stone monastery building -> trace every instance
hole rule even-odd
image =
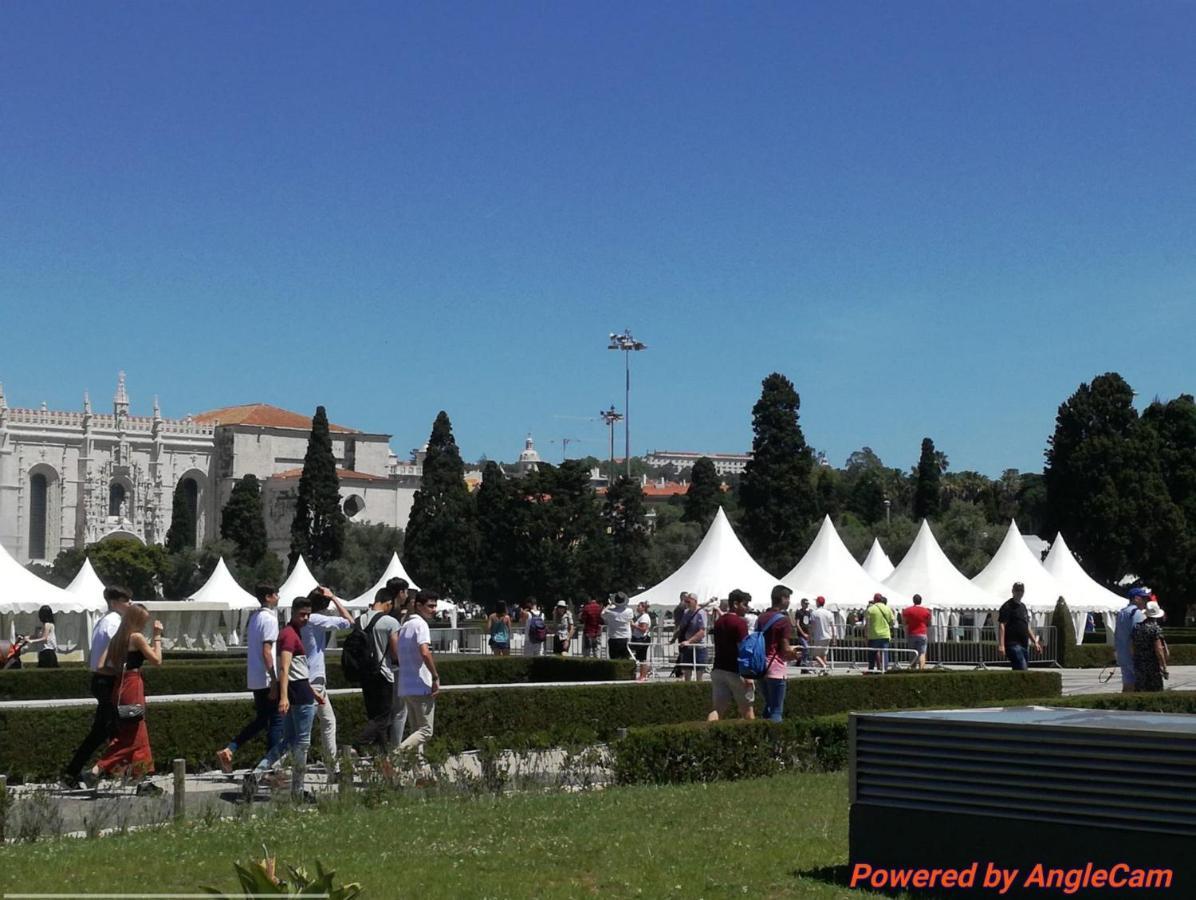
[[[52,561],[60,551],[117,536],[161,544],[171,524],[173,493],[179,484],[195,516],[197,545],[219,536],[219,515],[237,479],[252,473],[263,483],[263,503],[271,549],[283,555],[289,550],[289,532],[312,417],[265,404],[236,405],[178,419],[163,418],[155,397],[151,416],[132,416],[123,371],[119,376],[111,413],[94,413],[86,393],[81,413],[8,407],[0,385],[0,544],[21,563]],[[389,448],[390,435],[366,433],[331,423],[330,428],[344,511],[351,520],[405,527],[421,475],[420,459],[401,463]]]

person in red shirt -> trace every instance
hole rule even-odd
[[[582,626],[582,657],[597,657],[603,625],[602,614],[603,607],[596,599],[592,599],[581,608],[580,619]]]
[[[918,655],[914,663],[914,668],[921,670],[925,669],[928,640],[928,629],[931,619],[931,612],[922,605],[923,600],[920,594],[914,594],[913,599],[913,605],[906,607],[901,613],[905,628],[909,647],[917,651]]]
[[[738,645],[749,635],[745,614],[751,599],[750,594],[737,589],[731,591],[728,597],[728,610],[720,615],[713,627],[714,659],[711,675],[713,698],[713,709],[708,716],[708,721],[716,721],[727,713],[733,700],[736,704],[741,718],[754,719],[754,682],[738,675]]]
[[[786,691],[787,663],[797,657],[798,653],[790,644],[793,628],[788,612],[792,590],[784,585],[776,585],[771,592],[771,608],[757,618],[756,630],[765,632],[764,647],[768,666],[761,685],[764,695],[764,719],[781,723]]]

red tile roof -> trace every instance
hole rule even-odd
[[[338,478],[342,481],[389,481],[388,476],[357,472],[351,470],[337,469]],[[301,467],[283,471],[269,477],[282,480],[299,479],[303,471]]]
[[[308,431],[311,427],[311,417],[264,403],[253,403],[213,410],[193,416],[194,421],[205,424],[222,425],[244,425],[292,429]],[[331,432],[346,433],[363,433],[358,430],[330,423],[329,428]]]

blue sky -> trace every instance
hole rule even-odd
[[[135,412],[147,412],[156,392],[167,416],[258,400],[306,412],[323,403],[334,421],[392,435],[399,454],[425,440],[437,410],[448,410],[465,457],[513,458],[530,430],[546,458],[559,459],[561,436],[591,441],[569,447],[601,455],[606,445],[597,410],[624,402],[621,358],[605,349],[607,332],[629,328],[651,347],[633,359],[632,452],[657,448],[733,451],[751,446],[750,411],[766,373],[783,371],[799,388],[806,438],[839,465],[853,449],[869,444],[891,465],[912,466],[928,434],[957,468],[1038,470],[1057,407],[1083,380],[1116,369],[1147,399],[1196,390],[1196,53],[1196,5],[1175,2],[829,3],[76,4],[38,2],[0,4],[0,377],[11,405],[78,409],[84,388],[103,406],[125,368]]]

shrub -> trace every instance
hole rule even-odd
[[[1056,644],[1056,658],[1060,666],[1069,666],[1068,658],[1076,646],[1076,638],[1074,624],[1066,602],[1061,596],[1057,601],[1052,617],[1051,623],[1055,630]]]
[[[513,749],[591,743],[613,739],[618,729],[704,720],[711,704],[709,683],[618,684],[539,687],[487,687],[441,693],[436,709],[436,743],[449,752],[478,748],[488,741]],[[786,699],[787,718],[804,718],[853,710],[987,704],[1060,695],[1062,678],[1055,671],[910,674],[902,677],[834,677],[791,680]],[[162,770],[173,757],[185,759],[190,772],[214,767],[213,753],[234,736],[252,715],[249,700],[228,701],[203,700],[154,704],[151,688],[146,717],[154,754]],[[49,777],[57,774],[87,730],[94,710],[91,706],[64,708],[0,709],[0,771],[15,777]],[[348,745],[365,721],[359,693],[334,696],[341,741]],[[252,766],[264,751],[260,739],[237,751],[236,766]],[[38,741],[12,739],[37,734]]]

